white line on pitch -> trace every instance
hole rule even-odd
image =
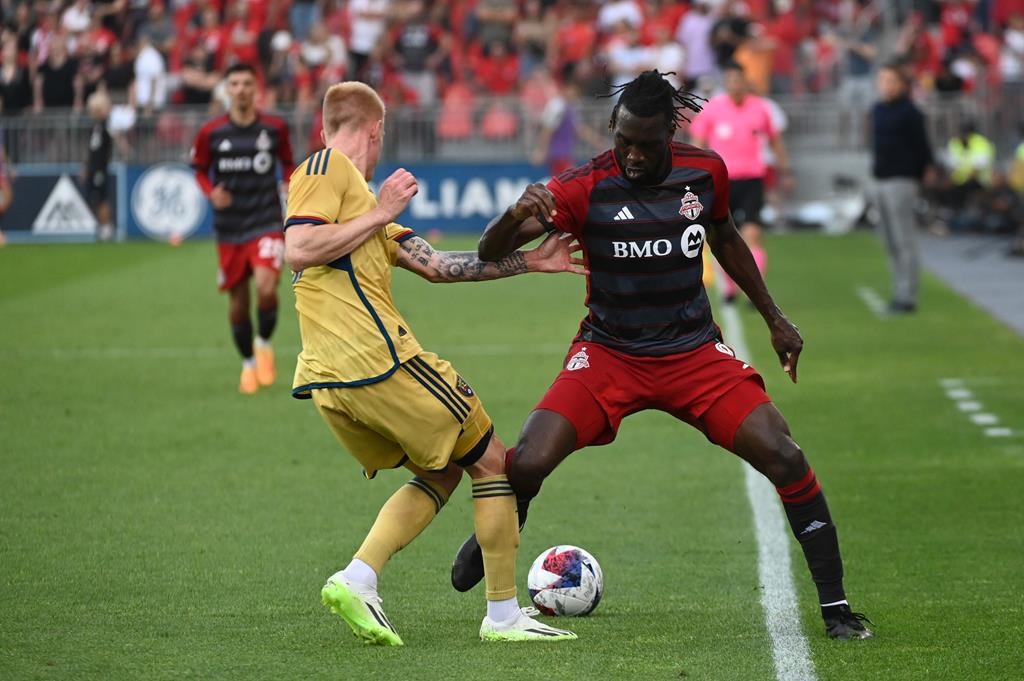
[[[939,381],[943,388],[955,388],[962,387],[964,382],[963,378],[943,378]]]
[[[973,412],[980,411],[982,407],[981,403],[977,401],[957,401],[956,404],[959,410],[965,412]]]
[[[796,594],[791,571],[790,537],[777,493],[769,481],[747,464],[743,464],[746,490],[752,511],[758,548],[758,574],[762,589],[761,600],[765,615],[765,623],[772,642],[774,664],[778,681],[818,681],[814,666],[811,659],[807,640],[802,631]],[[720,311],[726,340],[736,352],[738,357],[749,361],[750,354],[745,341],[742,323],[734,305],[722,305]]]
[[[888,315],[886,305],[884,301],[873,288],[865,286],[860,286],[855,289],[857,294],[870,311],[880,318],[886,318]]]
[[[1013,431],[1009,428],[1003,427],[989,427],[984,430],[985,435],[989,437],[1009,437],[1013,435]]]
[[[950,399],[959,400],[967,400],[972,399],[974,395],[969,389],[961,388],[946,389],[946,394]]]
[[[998,417],[992,414],[986,413],[975,413],[970,415],[970,418],[972,422],[978,425],[993,425],[998,423]]]

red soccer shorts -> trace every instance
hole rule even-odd
[[[254,268],[261,267],[273,270],[277,275],[281,271],[284,249],[284,232],[265,234],[240,244],[217,243],[219,259],[218,286],[220,291],[228,291],[251,276]]]
[[[553,410],[574,424],[577,434],[577,448],[610,443],[615,439],[619,425],[625,416],[650,408],[665,411],[701,430],[711,442],[731,450],[736,433],[748,415],[757,407],[771,400],[765,391],[763,379],[751,366],[736,358],[733,349],[722,343],[709,342],[692,351],[661,357],[643,357],[628,355],[594,343],[577,342],[570,348],[564,368],[535,409]]]

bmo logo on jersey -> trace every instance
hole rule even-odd
[[[613,257],[618,258],[640,258],[663,257],[672,255],[674,251],[674,241],[669,239],[656,239],[658,240],[635,241],[624,242],[618,241],[612,241]],[[692,224],[684,232],[679,243],[682,254],[688,258],[698,258],[706,236],[704,227],[697,224]]]

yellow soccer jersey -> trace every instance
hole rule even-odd
[[[392,223],[375,233],[352,253],[326,265],[311,267],[292,275],[302,343],[293,385],[293,397],[309,398],[311,389],[353,387],[382,381],[396,371],[400,365],[421,352],[420,346],[394,304],[391,291],[391,268],[396,263],[398,244],[414,235],[411,229]],[[347,157],[339,151],[327,149],[316,153],[297,166],[290,179],[285,229],[298,224],[345,223],[375,208],[378,202],[362,175]]]

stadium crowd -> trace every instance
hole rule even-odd
[[[4,0],[0,2],[3,24],[0,99],[5,115],[51,108],[82,108],[90,92],[105,88],[116,101],[130,101],[144,112],[176,104],[206,105],[214,98],[221,71],[235,61],[256,64],[263,85],[264,105],[314,106],[326,85],[345,78],[362,79],[380,88],[391,106],[429,105],[449,98],[516,95],[534,78],[579,76],[587,91],[602,91],[653,66],[691,84],[715,74],[718,66],[734,59],[744,65],[758,91],[786,94],[839,88],[849,99],[870,99],[870,78],[887,28],[897,37],[890,50],[906,58],[924,88],[949,93],[989,83],[1024,82],[1024,0],[919,0],[890,4],[914,9],[884,17],[881,0],[609,0],[290,0]]]

